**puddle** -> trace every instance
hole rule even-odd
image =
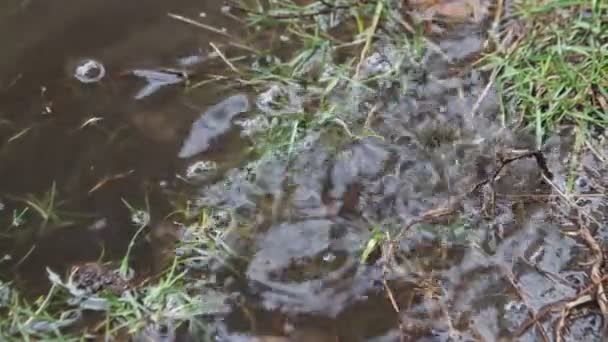
[[[60,274],[71,265],[100,258],[120,259],[135,230],[123,200],[135,207],[144,209],[147,195],[155,227],[160,226],[164,217],[172,210],[160,186],[174,179],[189,164],[176,158],[191,124],[204,109],[216,103],[218,87],[186,94],[179,75],[166,70],[177,70],[194,75],[216,65],[204,63],[211,50],[209,42],[218,41],[218,36],[173,19],[167,13],[194,15],[207,12],[211,24],[221,27],[235,22],[220,14],[218,5],[197,1],[147,1],[145,5],[131,5],[116,1],[93,1],[84,5],[77,1],[56,5],[38,1],[28,1],[0,21],[2,27],[3,57],[0,66],[0,186],[4,208],[1,212],[2,227],[8,227],[0,243],[1,254],[11,260],[0,266],[5,277],[16,279],[22,286],[40,291],[46,287],[45,266],[51,267]],[[138,245],[136,254],[143,259],[150,257],[150,249],[143,246],[153,243],[149,241]],[[43,212],[52,207],[47,218],[27,206],[27,201],[39,205]],[[13,32],[21,32],[18,39]]]
[[[371,78],[399,65],[396,77],[369,85],[338,81],[327,98],[340,112],[318,126],[337,126],[333,129],[305,129],[287,120],[313,104],[303,86],[278,84],[254,90],[232,89],[211,83],[190,91],[183,90],[192,75],[217,73],[218,66],[210,61],[210,42],[223,42],[226,38],[167,16],[167,12],[190,17],[205,12],[206,24],[238,31],[236,21],[222,14],[218,3],[194,1],[148,1],[144,6],[109,0],[57,5],[38,1],[27,2],[0,19],[0,38],[6,42],[0,69],[0,223],[3,228],[0,240],[0,275],[35,296],[48,288],[46,266],[63,275],[77,265],[94,265],[86,285],[103,289],[104,275],[123,285],[109,270],[99,271],[98,260],[120,261],[137,229],[130,208],[150,211],[150,230],[134,245],[132,266],[141,280],[159,273],[173,258],[174,240],[197,240],[194,233],[168,219],[178,201],[187,201],[188,209],[214,208],[205,236],[224,245],[231,255],[221,258],[183,247],[177,254],[191,255],[189,272],[211,272],[216,286],[232,296],[232,311],[213,324],[218,341],[495,341],[512,339],[525,321],[554,302],[570,299],[589,283],[587,268],[580,264],[592,256],[584,241],[567,233],[578,228],[532,157],[510,163],[495,181],[493,202],[484,191],[461,197],[478,182],[489,177],[497,166],[497,152],[535,149],[535,137],[505,128],[496,88],[488,84],[488,76],[470,65],[481,53],[493,3],[419,1],[406,14],[427,22],[432,47],[415,57],[408,43],[377,39],[360,73]],[[598,150],[580,154],[580,177],[574,180],[577,205],[603,225],[592,223],[597,239],[604,241],[608,201],[601,194],[606,188],[608,139],[596,140]],[[377,250],[366,263],[360,258],[374,234],[395,236],[412,218],[461,198],[456,214],[411,227],[399,242],[389,266]],[[573,133],[565,131],[546,142],[543,150],[556,187],[566,189]],[[565,340],[601,340],[601,314],[594,308],[574,319]],[[281,133],[290,137],[285,153],[273,155],[251,141],[260,134],[270,140]],[[521,335],[522,342],[540,340],[540,330],[534,326]],[[551,334],[559,316],[553,314],[541,324]],[[375,132],[366,136],[347,127],[362,127]],[[24,32],[18,40],[7,32]],[[326,76],[340,72],[327,67]],[[300,69],[304,76],[315,67]]]

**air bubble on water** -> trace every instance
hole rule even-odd
[[[95,83],[100,81],[104,77],[106,72],[105,68],[102,63],[93,59],[86,59],[79,62],[76,67],[74,71],[74,77],[83,83]]]
[[[323,256],[323,261],[329,263],[333,262],[336,258],[336,255],[334,253],[330,252],[329,252],[324,255]]]
[[[141,210],[135,210],[137,211],[133,211],[131,215],[131,222],[138,226],[144,226],[150,223],[150,215],[148,212]]]

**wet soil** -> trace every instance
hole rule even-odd
[[[512,162],[492,183],[493,188],[462,197],[475,183],[488,178],[498,165],[497,152],[534,149],[534,136],[503,126],[498,90],[488,84],[488,76],[470,65],[481,53],[490,15],[490,3],[475,13],[458,11],[457,21],[430,27],[428,35],[442,52],[429,48],[418,64],[408,57],[407,47],[379,39],[362,73],[372,75],[388,65],[406,61],[398,79],[368,87],[338,87],[331,100],[355,122],[367,122],[376,135],[350,139],[323,132],[307,132],[290,156],[253,158],[245,129],[237,120],[276,115],[264,106],[263,95],[211,85],[187,93],[181,84],[170,84],[139,97],[147,81],[132,74],[132,70],[161,70],[184,67],[179,61],[196,55],[204,62],[209,53],[208,43],[223,38],[167,17],[167,11],[191,17],[205,11],[206,24],[238,30],[236,21],[220,14],[220,4],[210,1],[145,1],[146,5],[94,0],[61,3],[31,1],[6,9],[0,20],[0,38],[4,45],[0,65],[0,256],[0,275],[33,295],[49,287],[45,267],[64,275],[72,266],[102,260],[121,260],[137,227],[123,201],[151,212],[151,229],[136,246],[133,266],[139,278],[160,272],[172,255],[174,239],[188,240],[188,233],[166,218],[178,200],[187,199],[193,208],[214,208],[217,237],[233,252],[230,258],[189,265],[193,269],[216,272],[218,286],[235,297],[233,311],[215,324],[218,341],[492,341],[513,339],[531,311],[536,312],[555,302],[572,298],[589,283],[588,267],[580,264],[591,256],[587,244],[572,234],[578,223],[532,158]],[[597,137],[595,152],[586,150],[579,155],[580,169],[573,188],[582,212],[595,218],[590,224],[600,244],[606,240],[608,168],[608,138]],[[411,227],[400,241],[390,263],[378,253],[367,263],[361,262],[361,254],[376,231],[396,235],[411,219],[459,198],[460,203],[454,215]],[[573,133],[566,129],[550,139],[542,149],[558,189],[566,187],[573,142]],[[565,340],[602,341],[601,314],[592,304],[573,319]],[[104,64],[108,74],[98,83],[84,84],[73,77],[74,66],[90,57]],[[52,196],[54,214],[43,216],[32,209],[17,217],[31,202],[46,207]],[[541,340],[540,330],[534,326],[521,335],[523,342]],[[551,314],[542,324],[552,336],[559,314]],[[216,66],[202,62],[194,66],[199,72],[216,72]],[[425,14],[443,16],[450,11],[445,6]],[[287,105],[296,107],[307,100],[295,96]],[[93,271],[92,287],[101,287]],[[23,32],[19,38],[8,32]],[[425,4],[421,12],[435,5]]]

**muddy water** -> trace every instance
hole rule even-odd
[[[173,181],[176,174],[183,171],[184,163],[178,153],[191,124],[208,105],[213,105],[220,87],[206,88],[186,94],[183,84],[163,84],[180,77],[162,70],[169,68],[196,74],[213,70],[213,63],[207,63],[209,43],[222,37],[169,18],[168,13],[198,17],[201,12],[208,16],[206,22],[219,28],[235,23],[219,13],[219,4],[202,1],[149,1],[131,4],[120,1],[67,1],[59,3],[40,1],[15,2],[3,10],[0,22],[2,47],[0,67],[0,189],[2,237],[0,241],[0,252],[5,258],[1,266],[3,276],[17,280],[26,288],[40,290],[47,286],[45,267],[50,267],[62,273],[70,264],[100,259],[111,260],[122,256],[135,228],[123,200],[136,208],[145,209],[147,197],[155,226],[171,209],[162,193],[162,184]],[[83,83],[73,76],[77,68],[90,59],[98,60],[105,68],[105,76],[97,83]],[[31,208],[20,217],[29,200],[46,210],[51,196],[53,212],[47,220]],[[155,241],[138,244],[141,260],[151,259],[149,245]],[[231,150],[239,151],[238,139]]]
[[[2,275],[35,292],[46,286],[45,266],[60,272],[72,264],[97,260],[114,260],[122,257],[135,228],[123,200],[141,209],[149,198],[153,231],[137,247],[135,270],[141,275],[159,270],[163,264],[163,249],[179,230],[163,218],[173,209],[169,201],[186,194],[194,207],[212,207],[221,222],[220,238],[238,258],[190,266],[218,272],[218,285],[233,295],[233,311],[215,326],[220,341],[480,341],[511,340],[521,323],[550,303],[572,297],[589,283],[587,268],[579,264],[590,256],[587,246],[577,237],[564,234],[576,228],[567,210],[532,159],[512,163],[496,182],[494,206],[482,192],[467,197],[452,217],[413,227],[405,234],[389,266],[377,254],[364,264],[360,254],[375,231],[394,235],[413,217],[454,200],[493,172],[497,151],[534,148],[534,137],[504,128],[496,88],[487,86],[487,76],[469,65],[481,52],[487,20],[458,24],[429,35],[441,51],[429,48],[419,60],[408,54],[407,47],[379,39],[361,71],[370,77],[388,65],[403,64],[394,82],[380,82],[373,87],[339,86],[331,98],[347,115],[344,120],[355,125],[366,120],[376,135],[335,139],[335,133],[312,132],[301,138],[290,157],[249,158],[247,140],[233,123],[236,118],[273,115],[254,94],[244,95],[214,85],[187,93],[179,83],[142,92],[153,80],[171,83],[176,74],[153,74],[168,68],[183,68],[182,57],[201,56],[196,72],[211,72],[214,66],[205,64],[209,42],[220,38],[167,17],[167,11],[192,16],[205,11],[207,23],[232,28],[236,24],[218,13],[219,4],[209,1],[150,1],[144,6],[115,1],[73,1],[71,6],[32,1],[8,8],[0,23],[6,47],[0,66],[0,193],[3,206],[1,251],[8,256],[2,265]],[[608,152],[606,140],[597,140],[598,153],[585,152],[580,158],[582,175],[573,182],[583,210],[605,225],[607,204],[605,197],[607,164],[599,159]],[[557,187],[565,188],[572,137],[567,130],[546,143],[544,150]],[[601,317],[591,305],[580,312],[565,337],[569,340],[601,340]],[[84,58],[94,58],[104,64],[107,74],[99,83],[83,84],[72,77],[73,68]],[[42,199],[54,186],[56,215],[44,220],[31,208],[13,228],[11,223],[33,198]],[[552,339],[557,315],[553,314],[542,323]],[[540,340],[539,330],[532,328],[521,337],[526,341]],[[606,237],[605,227],[595,227],[600,242]],[[394,303],[389,300],[383,279],[392,290]]]

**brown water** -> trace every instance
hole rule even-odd
[[[56,185],[55,207],[61,218],[43,225],[39,215],[30,210],[25,214],[23,226],[8,228],[3,232],[2,255],[9,254],[13,261],[2,265],[4,276],[11,275],[36,288],[45,277],[44,266],[61,270],[70,264],[102,257],[114,259],[123,254],[134,231],[122,199],[143,210],[148,196],[154,223],[170,212],[167,200],[161,193],[161,182],[171,182],[184,164],[176,156],[191,123],[207,105],[214,104],[219,87],[186,94],[181,85],[161,87],[149,96],[138,100],[137,96],[146,86],[146,80],[128,75],[128,71],[165,68],[201,69],[212,68],[213,64],[180,66],[181,59],[194,56],[206,60],[210,42],[221,37],[170,18],[167,13],[195,16],[203,12],[208,13],[210,25],[232,24],[219,14],[217,4],[198,1],[147,1],[138,4],[119,1],[71,1],[53,4],[42,1],[26,1],[6,9],[1,22],[2,58],[0,64],[0,186],[3,205],[2,226],[9,226],[14,211],[21,212],[27,205],[22,201],[30,196],[41,198]],[[83,84],[73,77],[74,70],[81,61],[91,57],[102,62],[108,74],[99,83]]]
[[[493,171],[496,151],[534,148],[534,138],[502,127],[497,90],[492,86],[483,101],[476,103],[488,83],[486,75],[468,66],[480,53],[488,22],[461,24],[431,37],[444,54],[428,50],[417,65],[404,47],[380,40],[375,47],[376,59],[363,67],[368,75],[399,59],[403,64],[401,82],[380,83],[371,88],[351,86],[338,87],[331,97],[352,124],[366,120],[371,108],[376,108],[370,124],[378,136],[352,140],[341,138],[339,146],[326,144],[336,137],[315,131],[300,140],[291,158],[250,159],[247,141],[234,123],[236,118],[270,115],[249,93],[249,104],[228,96],[241,93],[212,84],[187,93],[180,84],[167,85],[137,100],[147,83],[125,72],[180,67],[180,57],[201,56],[201,63],[186,68],[200,73],[215,72],[218,67],[206,60],[209,42],[226,39],[167,17],[167,11],[191,17],[206,11],[205,23],[237,31],[236,22],[218,13],[220,4],[210,1],[150,1],[135,4],[115,1],[76,1],[59,4],[34,0],[6,8],[0,23],[3,46],[0,64],[0,199],[3,203],[0,254],[11,256],[1,267],[2,276],[35,293],[47,286],[45,266],[63,273],[70,265],[100,259],[119,260],[136,229],[122,200],[143,209],[148,197],[153,230],[137,247],[134,267],[140,277],[163,268],[168,240],[178,235],[178,228],[163,219],[172,209],[170,201],[185,194],[195,206],[215,207],[218,215],[232,214],[234,227],[219,236],[242,260],[226,260],[238,273],[227,272],[218,260],[190,265],[215,272],[224,291],[234,293],[233,312],[216,324],[218,341],[484,341],[509,340],[530,314],[558,300],[570,298],[589,283],[587,268],[578,264],[589,257],[588,247],[580,239],[563,234],[573,228],[569,214],[532,159],[514,162],[496,183],[496,208],[490,214],[479,193],[465,199],[457,216],[436,223],[417,226],[406,234],[388,271],[377,257],[363,265],[359,257],[374,228],[394,234],[411,218],[457,197]],[[606,189],[608,165],[591,152],[582,154],[582,176],[575,183],[575,192],[590,195],[579,203],[603,225],[594,228],[600,243],[606,238],[606,198],[596,195]],[[572,137],[567,131],[548,141],[543,149],[558,186],[565,187]],[[32,209],[25,213],[23,226],[9,227],[14,215],[27,207],[22,198],[41,197],[55,185],[59,219],[42,220]],[[601,317],[593,306],[570,325],[567,340],[601,341]],[[81,84],[70,73],[83,57],[102,61],[108,73],[100,83]],[[397,314],[382,283],[384,274],[400,309]],[[188,170],[195,162],[203,162],[198,174],[184,182]],[[552,338],[557,315],[552,315],[543,325]],[[521,339],[532,342],[541,338],[533,327]],[[608,154],[607,141],[596,141],[600,153]],[[294,96],[294,103],[308,101],[306,94]],[[186,138],[193,137],[194,147],[184,150]],[[92,116],[101,119],[83,127]]]

